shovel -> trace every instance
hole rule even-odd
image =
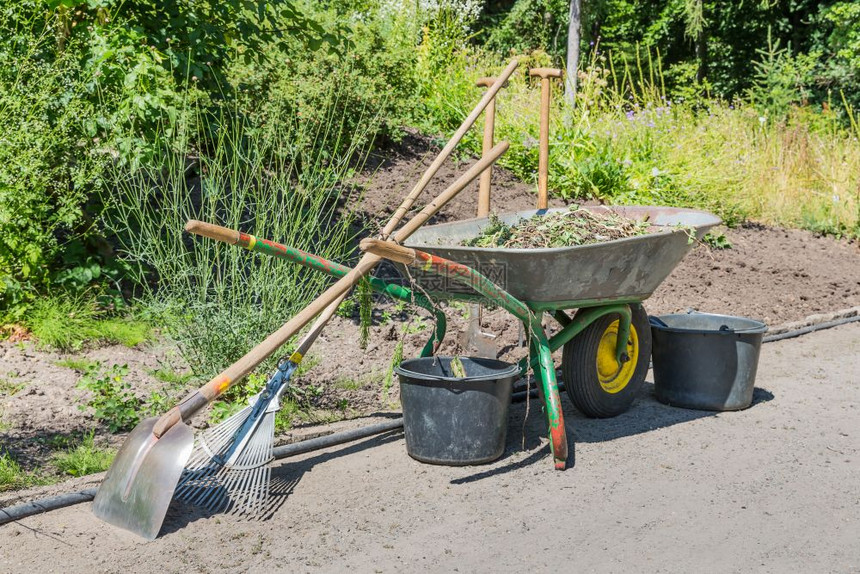
[[[193,431],[184,423],[207,404],[218,397],[278,349],[322,311],[333,304],[365,275],[371,271],[382,258],[365,254],[353,270],[330,287],[318,298],[239,360],[162,416],[146,419],[134,429],[119,452],[94,500],[93,513],[102,520],[151,540],[157,536],[177,484],[193,448]],[[391,234],[444,161],[517,65],[515,59],[507,67],[497,82],[485,95],[395,212],[381,234],[384,239],[391,237],[399,243],[405,240],[508,149],[507,141],[493,147],[493,153],[484,157],[397,232]]]

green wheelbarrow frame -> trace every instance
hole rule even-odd
[[[447,293],[442,297],[447,300],[474,301],[493,304],[504,309],[520,320],[530,336],[530,355],[518,362],[523,377],[531,368],[538,384],[539,395],[545,407],[551,452],[557,469],[566,469],[568,454],[566,431],[552,353],[566,344],[596,321],[607,315],[618,314],[619,321],[615,361],[622,362],[630,332],[632,316],[630,305],[642,303],[639,298],[623,298],[613,301],[578,301],[554,306],[541,303],[533,306],[513,296],[471,267],[420,251],[414,250],[422,260],[422,270],[447,276],[471,288],[476,293]],[[352,269],[303,250],[240,232],[236,245],[254,252],[287,260],[337,278],[344,276]],[[435,328],[421,352],[422,357],[431,356],[444,339],[447,327],[445,314],[423,294],[376,277],[369,277],[369,284],[373,291],[387,295],[396,300],[415,304],[435,315]],[[562,326],[555,335],[548,336],[542,325],[545,314],[552,317]],[[579,309],[572,319],[565,311],[569,309]]]

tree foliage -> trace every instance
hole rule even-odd
[[[683,84],[698,79],[711,93],[728,99],[745,94],[754,85],[763,57],[772,46],[780,46],[783,60],[799,57],[804,60],[798,67],[808,68],[803,83],[809,97],[824,102],[828,91],[841,90],[854,99],[860,91],[860,6],[857,2],[825,0],[750,0],[742,2],[725,2],[717,0],[584,0],[582,4],[583,20],[582,33],[584,48],[597,46],[635,61],[637,50],[659,49],[669,83]],[[556,64],[563,64],[569,2],[562,0],[490,1],[483,17],[487,46],[500,51],[542,49],[551,54]]]

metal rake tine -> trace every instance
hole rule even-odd
[[[194,491],[198,489],[205,489],[211,481],[214,468],[210,467],[201,467],[188,473],[187,477],[182,480],[178,486],[176,496],[181,499],[186,500],[190,502],[193,497]]]
[[[218,425],[198,435],[194,451],[186,467],[191,471],[181,481],[176,496],[193,504],[201,504],[214,495],[220,488],[218,475],[221,468],[212,458],[223,454],[232,442],[234,436],[249,414],[252,407],[245,407]]]
[[[251,472],[247,486],[243,489],[244,497],[242,512],[246,514],[251,512],[256,503],[257,498],[259,495],[257,491],[260,483],[265,473],[264,467],[260,467]]]
[[[212,513],[216,513],[226,509],[230,505],[232,498],[229,490],[225,488],[223,484],[219,481],[218,486],[212,490],[212,496],[207,499],[209,500],[201,505]]]
[[[259,448],[255,454],[256,458],[255,463],[261,465],[262,472],[258,476],[253,489],[255,495],[255,499],[249,511],[255,515],[259,507],[268,495],[268,489],[270,477],[270,471],[269,464],[271,456],[272,445],[274,438],[274,423],[275,415],[271,414],[266,417],[261,429],[263,433],[262,440],[259,441]]]
[[[192,492],[189,501],[193,504],[204,506],[207,500],[223,486],[220,484],[219,475],[224,469],[213,465],[206,470],[207,471],[200,484],[196,487],[197,492]]]
[[[257,516],[259,507],[266,497],[267,492],[267,488],[266,488],[269,477],[268,466],[262,466],[257,474],[257,479],[250,499],[246,508],[246,513],[253,517]]]
[[[185,491],[193,487],[193,483],[196,479],[197,470],[186,470],[180,480],[174,493],[174,497],[183,501],[185,497]]]
[[[205,487],[201,488],[201,491],[199,495],[195,497],[192,503],[198,505],[208,508],[211,503],[218,498],[223,490],[223,484],[222,484],[219,476],[224,470],[220,469],[216,472],[214,472]]]
[[[258,469],[251,469],[244,471],[238,471],[235,481],[232,485],[231,492],[238,493],[237,502],[239,506],[239,512],[241,513],[247,503],[248,493],[248,488],[254,479]]]
[[[259,495],[259,487],[265,475],[265,465],[260,465],[260,451],[263,446],[258,439],[251,447],[246,458],[242,462],[246,465],[254,467],[243,472],[243,476],[232,486],[232,490],[238,494],[237,501],[237,513],[246,514],[252,511],[257,499]]]
[[[232,442],[233,437],[248,417],[250,413],[250,407],[246,407],[212,429],[201,434],[202,443],[209,443],[209,449],[213,451],[220,452]]]
[[[243,495],[243,502],[241,510],[243,513],[247,513],[253,508],[255,500],[258,495],[257,490],[263,475],[262,466],[259,466],[260,460],[260,453],[265,448],[265,444],[268,439],[269,420],[272,416],[267,414],[258,429],[258,434],[255,433],[254,441],[249,445],[249,449],[243,463],[256,467],[249,471],[247,479],[240,485],[240,490]]]

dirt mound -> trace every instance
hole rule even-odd
[[[650,313],[676,312],[688,309],[745,316],[759,319],[770,325],[799,320],[809,315],[851,307],[860,303],[860,245],[818,236],[806,231],[781,229],[750,224],[724,232],[732,245],[731,249],[713,250],[701,245],[687,255],[646,304]]]

